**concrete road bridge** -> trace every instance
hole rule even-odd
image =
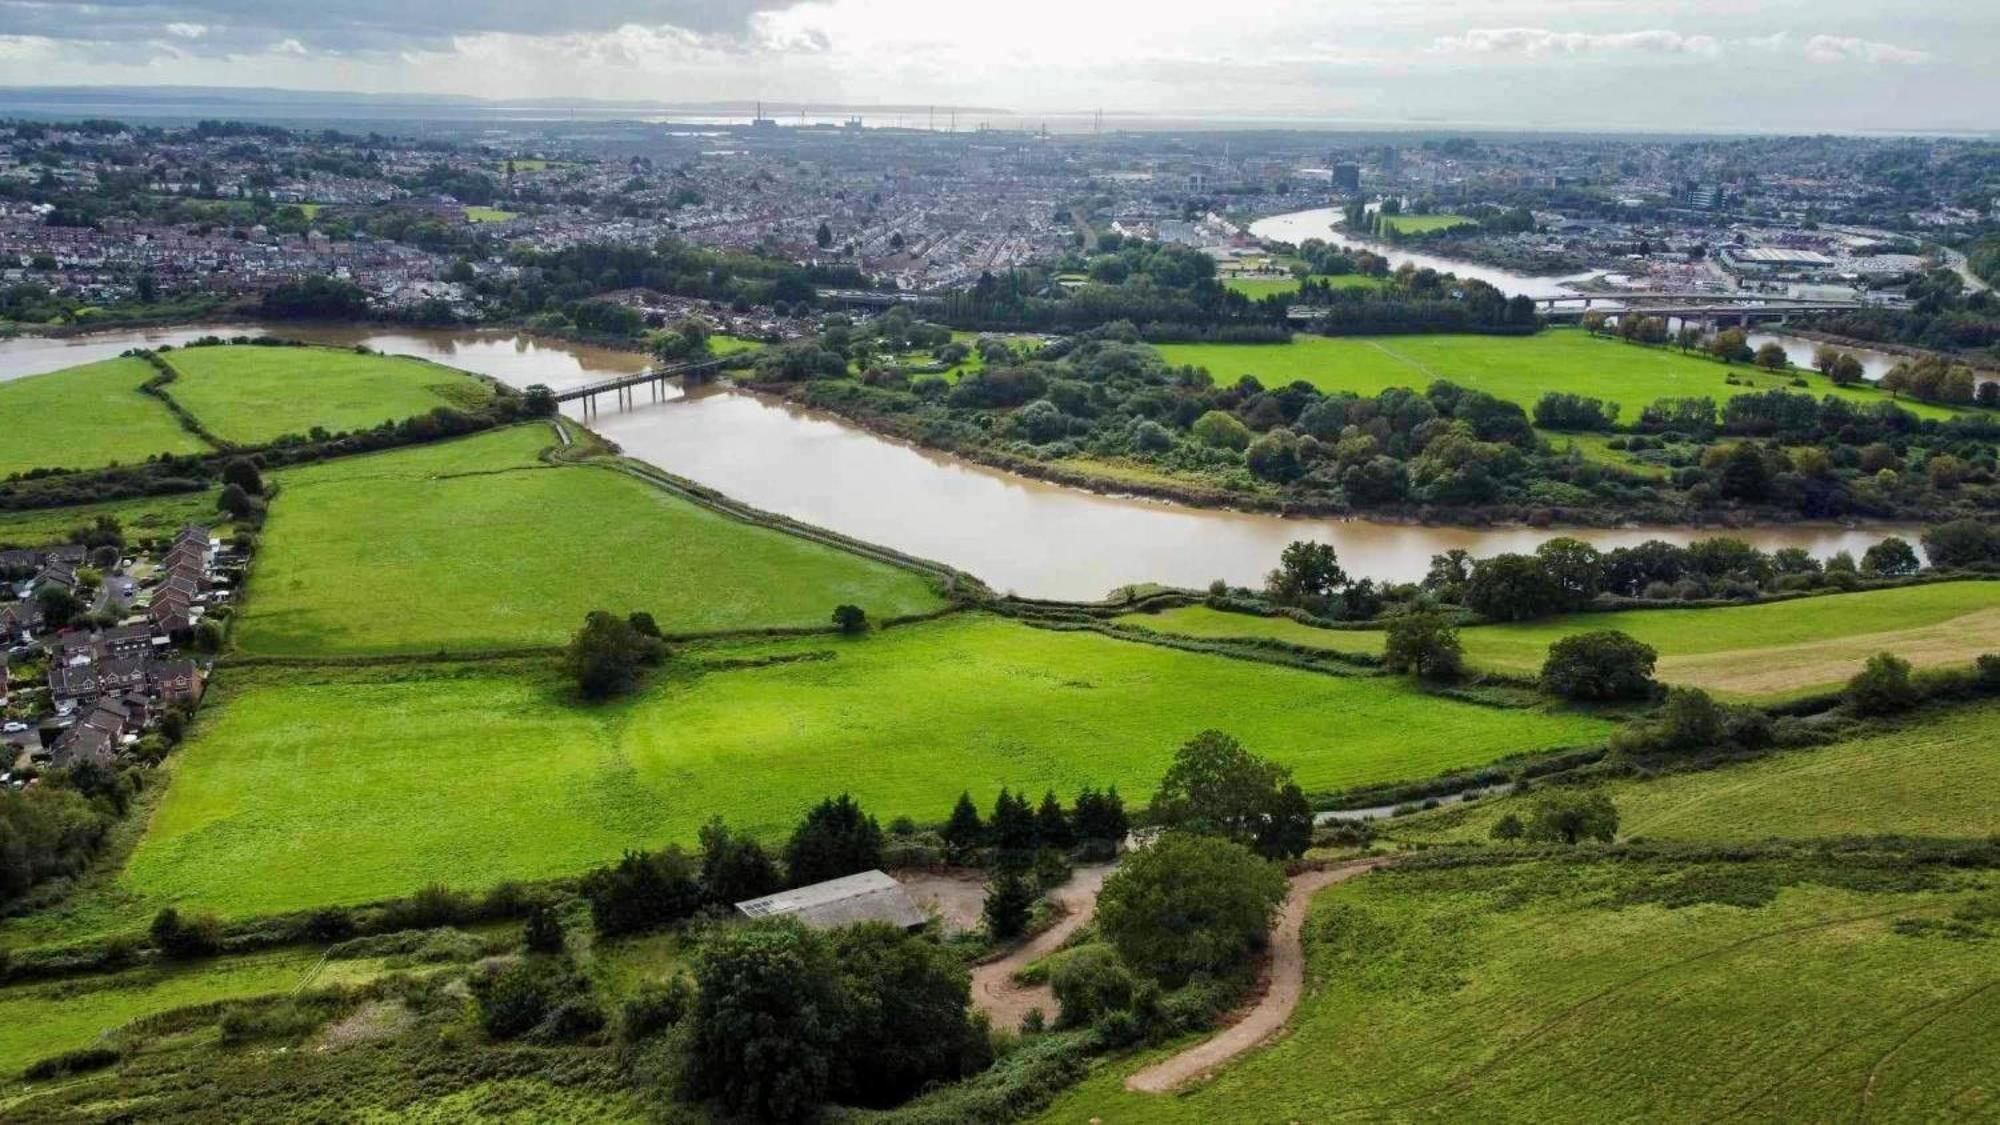
[[[556,392],[554,398],[558,403],[580,401],[586,417],[598,414],[598,396],[608,394],[614,396],[616,406],[621,410],[636,406],[636,389],[646,387],[651,393],[651,401],[666,401],[666,384],[671,379],[704,374],[720,369],[726,361],[723,357],[701,361],[651,368],[644,372],[600,381]]]

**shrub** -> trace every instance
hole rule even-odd
[[[1587,838],[1607,843],[1615,839],[1619,818],[1617,811],[1609,796],[1599,790],[1553,789],[1539,796],[1533,809],[1525,835],[1530,840],[1538,842],[1557,842],[1572,846]]]
[[[1077,1027],[1095,1024],[1108,1012],[1129,1010],[1137,982],[1113,950],[1100,944],[1080,948],[1064,956],[1050,975],[1050,986],[1059,1006],[1058,1027]]]
[[[1173,985],[1199,973],[1216,973],[1242,965],[1247,953],[1264,942],[1274,913],[1288,886],[1281,870],[1242,845],[1225,839],[1170,832],[1125,861],[1106,881],[1099,900],[1098,927],[1126,963],[1138,971]]]
[[[1850,680],[1845,690],[1845,697],[1851,709],[1860,715],[1880,715],[1898,712],[1914,706],[1919,700],[1919,695],[1911,679],[1911,666],[1908,661],[1885,652],[1870,657],[1862,670]]]
[[[658,1034],[677,1024],[692,1010],[695,998],[692,984],[686,976],[677,975],[666,983],[646,982],[620,1006],[619,1035],[626,1042],[638,1042]]]
[[[497,1039],[516,1038],[534,1029],[585,986],[562,966],[548,958],[531,957],[506,966],[494,968],[474,975],[471,986],[481,1025],[487,1034]]]
[[[563,928],[555,910],[549,906],[542,906],[530,914],[525,927],[523,937],[525,948],[533,953],[555,953],[563,950],[565,941]]]
[[[830,620],[843,635],[858,635],[867,632],[868,623],[865,611],[860,607],[849,604],[842,604],[835,607]]]
[[[1463,649],[1456,629],[1443,614],[1432,611],[1402,613],[1390,618],[1387,626],[1383,664],[1392,671],[1410,673],[1427,680],[1446,681],[1457,678],[1463,667]]]
[[[658,852],[627,852],[618,864],[594,870],[584,877],[581,890],[589,901],[594,926],[599,933],[608,935],[640,932],[689,918],[702,905],[702,891],[693,862],[675,845]]]
[[[29,1065],[22,1073],[23,1079],[29,1082],[39,1082],[100,1069],[117,1063],[122,1056],[117,1049],[105,1046],[90,1046],[69,1051],[39,1060]]]
[[[1510,842],[1521,838],[1525,832],[1525,828],[1519,816],[1512,812],[1505,814],[1495,823],[1489,833],[1493,839]]]
[[[205,914],[182,918],[173,907],[167,907],[158,912],[150,928],[150,935],[155,945],[170,958],[191,958],[212,955],[219,950],[221,942],[221,922],[214,914]]]
[[[1567,699],[1595,701],[1648,698],[1655,686],[1652,676],[1657,657],[1657,650],[1617,630],[1601,630],[1562,637],[1551,645],[1539,679],[1543,690]]]

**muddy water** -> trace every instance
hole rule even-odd
[[[1000,590],[1041,597],[1094,599],[1121,585],[1149,580],[1197,587],[1219,577],[1233,584],[1256,584],[1295,538],[1333,543],[1351,574],[1406,581],[1423,575],[1431,555],[1459,547],[1480,555],[1529,549],[1554,532],[1524,528],[1478,530],[1345,520],[1318,520],[1185,508],[1153,501],[1107,496],[1027,479],[886,440],[839,421],[727,388],[708,387],[655,404],[642,388],[633,411],[615,412],[608,400],[590,424],[631,454],[762,508],[963,568]],[[495,332],[286,327],[283,335],[430,358],[521,386],[539,382],[560,388],[643,369],[644,356]],[[0,341],[0,379],[34,374],[117,354],[129,347],[262,330],[257,325],[225,325],[155,333],[129,332],[59,341]],[[1889,532],[1914,539],[1914,529],[1787,526],[1736,533],[1768,550],[1796,544],[1823,556],[1839,550],[1859,551]],[[1606,548],[1658,537],[1682,543],[1703,533],[1690,529],[1585,530],[1574,533]]]

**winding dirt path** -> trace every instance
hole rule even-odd
[[[1143,1093],[1166,1093],[1259,1045],[1288,1021],[1301,996],[1305,979],[1301,929],[1312,898],[1322,889],[1389,862],[1388,856],[1348,863],[1294,876],[1271,940],[1270,986],[1242,1020],[1198,1045],[1128,1076],[1125,1088]]]
[[[975,967],[972,973],[972,1001],[977,1008],[988,1015],[993,1027],[1018,1030],[1030,1010],[1040,1010],[1051,1023],[1057,1013],[1052,991],[1048,985],[1026,986],[1013,981],[1014,973],[1060,947],[1076,930],[1093,918],[1098,894],[1107,875],[1115,868],[1113,863],[1078,868],[1068,882],[1050,893],[1067,911],[1056,924],[1005,956]]]

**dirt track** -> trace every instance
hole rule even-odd
[[[975,967],[972,974],[972,999],[975,1006],[988,1015],[994,1028],[1018,1029],[1030,1010],[1040,1010],[1051,1023],[1057,1014],[1052,991],[1047,985],[1023,986],[1012,979],[1015,972],[1060,947],[1064,941],[1094,915],[1098,893],[1113,864],[1077,868],[1070,880],[1050,895],[1066,907],[1067,913],[1053,926],[1004,957]]]
[[[1384,864],[1388,859],[1368,859],[1295,876],[1271,940],[1270,984],[1265,993],[1242,1020],[1200,1044],[1129,1076],[1124,1083],[1127,1089],[1149,1093],[1166,1093],[1194,1078],[1201,1076],[1262,1042],[1286,1023],[1301,997],[1304,980],[1302,925],[1312,898],[1319,890]]]

